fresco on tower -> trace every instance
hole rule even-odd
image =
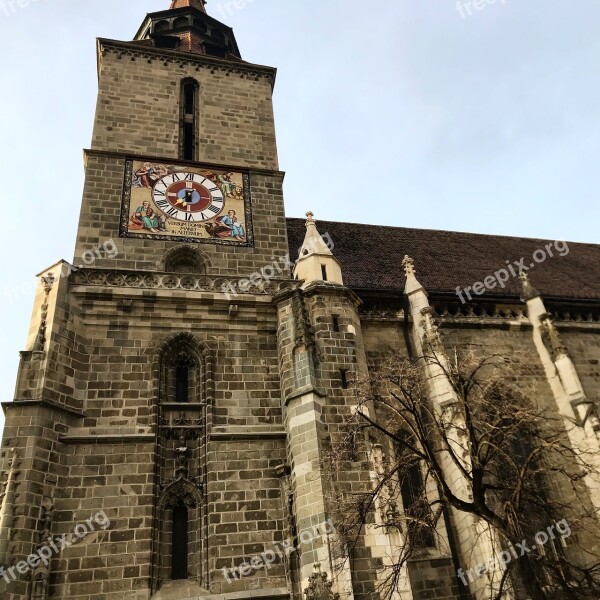
[[[249,174],[230,170],[160,163],[152,161],[126,160],[120,235],[124,237],[247,246],[253,246],[253,236],[249,178]]]

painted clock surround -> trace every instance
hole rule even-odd
[[[199,243],[206,243],[245,246],[254,246],[249,172],[237,169],[219,168],[194,164],[171,164],[157,160],[132,158],[125,161],[120,232],[120,237]]]

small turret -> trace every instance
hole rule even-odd
[[[233,60],[241,59],[240,52],[232,29],[226,25],[208,15],[205,6],[206,0],[172,0],[169,9],[148,14],[134,39],[139,42],[150,43],[156,47],[195,54],[200,54]]]
[[[341,268],[337,260],[319,232],[312,212],[308,212],[306,224],[307,231],[294,271],[295,279],[304,280],[305,285],[318,281],[335,283],[343,285],[343,280]]]

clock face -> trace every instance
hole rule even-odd
[[[250,247],[254,246],[250,185],[250,174],[240,170],[213,166],[173,164],[146,159],[128,158],[125,162],[120,228],[121,237],[193,243],[200,243]]]
[[[206,222],[218,216],[223,210],[225,206],[225,200],[222,190],[211,180],[199,174],[186,172],[174,172],[157,180],[152,189],[152,198],[155,204],[167,217],[184,222]]]

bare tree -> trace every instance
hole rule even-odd
[[[501,580],[491,596],[500,599],[509,590],[524,590],[531,600],[600,598],[599,523],[585,478],[595,475],[590,458],[572,448],[565,430],[569,426],[545,398],[540,398],[529,367],[501,355],[477,357],[470,351],[457,352],[451,361],[430,346],[427,356],[412,360],[391,356],[371,372],[367,381],[357,381],[354,387],[356,405],[331,441],[330,471],[340,536],[350,557],[362,545],[366,526],[402,531],[400,552],[392,563],[382,567],[380,596],[398,590],[400,576],[408,562],[429,546],[443,544],[448,537],[439,533],[453,527],[453,515],[469,514],[491,527],[502,559]],[[430,387],[423,368],[425,362],[436,365],[452,385],[454,401],[442,407],[432,405]],[[377,474],[368,487],[347,486],[343,474],[360,460],[369,461],[371,470]],[[471,489],[468,500],[457,494],[447,468],[450,464]],[[377,448],[385,458],[377,461]]]

